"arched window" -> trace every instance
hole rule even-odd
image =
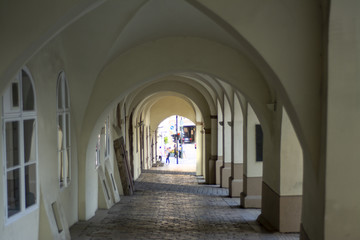
[[[98,136],[96,147],[95,167],[97,168],[101,163],[101,159],[104,159],[104,160],[109,159],[110,155],[110,120],[109,116],[108,116],[105,121],[104,125],[101,129],[100,133]],[[100,152],[104,150],[104,154],[103,158],[101,158]],[[104,141],[102,146],[101,140],[103,140],[101,138],[102,134],[104,136],[103,141]]]
[[[95,162],[95,167],[97,168],[100,164],[100,150],[101,146],[100,139],[101,135],[99,134],[97,137],[96,149]]]
[[[104,125],[105,132],[104,137],[105,137],[104,141],[105,139],[104,155],[104,159],[105,159],[109,158],[110,152],[110,120],[109,115],[105,121],[105,127]]]
[[[30,74],[27,70],[23,69],[16,76],[4,93],[3,98],[3,113],[2,117],[3,127],[3,148],[5,179],[4,187],[6,200],[6,219],[17,219],[33,209],[38,207],[38,201],[39,197],[38,190],[38,183],[37,164],[38,160],[37,145],[37,130],[35,94],[32,81]]]
[[[68,87],[67,81],[64,72],[61,72],[58,77],[57,90],[57,106],[58,140],[58,153],[59,175],[59,179],[60,187],[68,186],[70,184],[71,176],[71,159],[70,128],[70,103]]]

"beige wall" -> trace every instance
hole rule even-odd
[[[234,108],[233,112],[234,112],[233,133],[233,157],[234,163],[243,163],[244,147],[243,130],[244,132],[243,120],[243,116],[240,101],[239,99],[235,94],[234,99],[234,103],[233,108]]]
[[[218,155],[223,157],[223,125],[220,124],[220,122],[223,122],[223,111],[219,102],[219,100],[217,104],[218,112],[218,125],[217,132],[218,130],[217,139],[217,145],[218,151],[217,149]]]
[[[360,129],[359,125],[360,119],[360,110],[359,106],[360,96],[360,71],[359,64],[360,34],[359,30],[360,22],[360,1],[332,1],[331,11],[330,13],[328,67],[329,71],[327,119],[326,178],[325,219],[325,239],[360,239],[360,231],[358,223],[360,222],[360,194],[358,184],[360,179],[358,171],[360,167],[358,150],[360,141]]]
[[[256,147],[255,124],[259,124],[259,120],[258,120],[256,115],[250,104],[248,104],[247,109],[248,109],[247,114],[247,160],[244,164],[244,174],[248,177],[262,177],[263,172],[263,162],[256,162]]]
[[[66,27],[90,11],[94,9],[104,2],[100,0],[74,0],[57,1],[56,5],[45,0],[41,0],[35,4],[31,2],[23,2],[21,7],[12,1],[0,3],[0,14],[4,20],[0,23],[3,38],[0,41],[0,50],[2,53],[0,60],[0,89],[4,88],[8,80],[32,57],[47,43]],[[40,4],[43,7],[39,8]]]
[[[195,123],[196,122],[195,117],[195,112],[193,106],[187,101],[186,100],[179,97],[168,96],[160,99],[151,106],[150,116],[151,118],[151,127],[152,129],[156,129],[161,122],[166,118],[170,116],[175,115],[183,116],[189,119],[193,122]]]
[[[232,137],[231,131],[232,133],[232,119],[231,106],[228,98],[224,96],[224,109],[223,128],[223,151],[224,163],[230,163],[232,160],[232,140],[231,135]]]
[[[302,195],[303,169],[303,156],[301,147],[294,130],[289,118],[285,109],[283,109],[282,112],[281,142],[280,153],[280,191],[279,195],[284,196],[298,195]]]

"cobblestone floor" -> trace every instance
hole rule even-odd
[[[99,210],[93,218],[85,222],[79,222],[70,229],[72,240],[145,239],[207,239],[218,239],[224,240],[229,239],[260,240],[288,240],[299,239],[298,234],[284,234],[267,232],[255,221],[261,211],[253,209],[243,209],[239,208],[240,199],[227,197],[229,191],[216,186],[203,184],[203,179],[195,176],[191,173],[182,173],[159,171],[147,171],[142,174],[135,184],[136,190],[134,196],[122,196],[121,201],[109,210]]]

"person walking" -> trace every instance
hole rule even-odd
[[[170,154],[170,149],[168,148],[165,149],[166,159],[166,164],[169,163],[170,165],[170,158],[169,160]]]
[[[170,158],[169,160],[170,154],[170,152],[168,152],[166,159],[166,163],[169,163],[170,165]]]

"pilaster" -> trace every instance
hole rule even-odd
[[[221,180],[221,168],[222,168],[224,163],[223,162],[223,156],[218,156],[217,160],[216,161],[215,169],[216,177],[216,185],[220,185],[221,181],[220,178]]]
[[[247,177],[244,173],[243,180],[243,184],[244,188],[240,195],[241,200],[240,202],[240,206],[244,208],[261,208],[261,204],[262,184],[262,177]]]
[[[220,172],[221,178],[221,182],[220,186],[224,188],[229,188],[229,179],[231,176],[231,162],[225,162],[222,168],[221,169],[221,174]]]
[[[281,196],[272,189],[267,184],[263,182],[262,187],[262,191],[263,197],[267,200],[262,202],[262,212],[258,219],[259,222],[268,229],[277,231],[282,232],[299,232],[300,230],[301,213],[302,205],[302,195],[294,196]]]
[[[243,164],[241,163],[232,163],[233,177],[232,175],[229,179],[229,191],[230,197],[240,197],[240,195],[243,190]]]

